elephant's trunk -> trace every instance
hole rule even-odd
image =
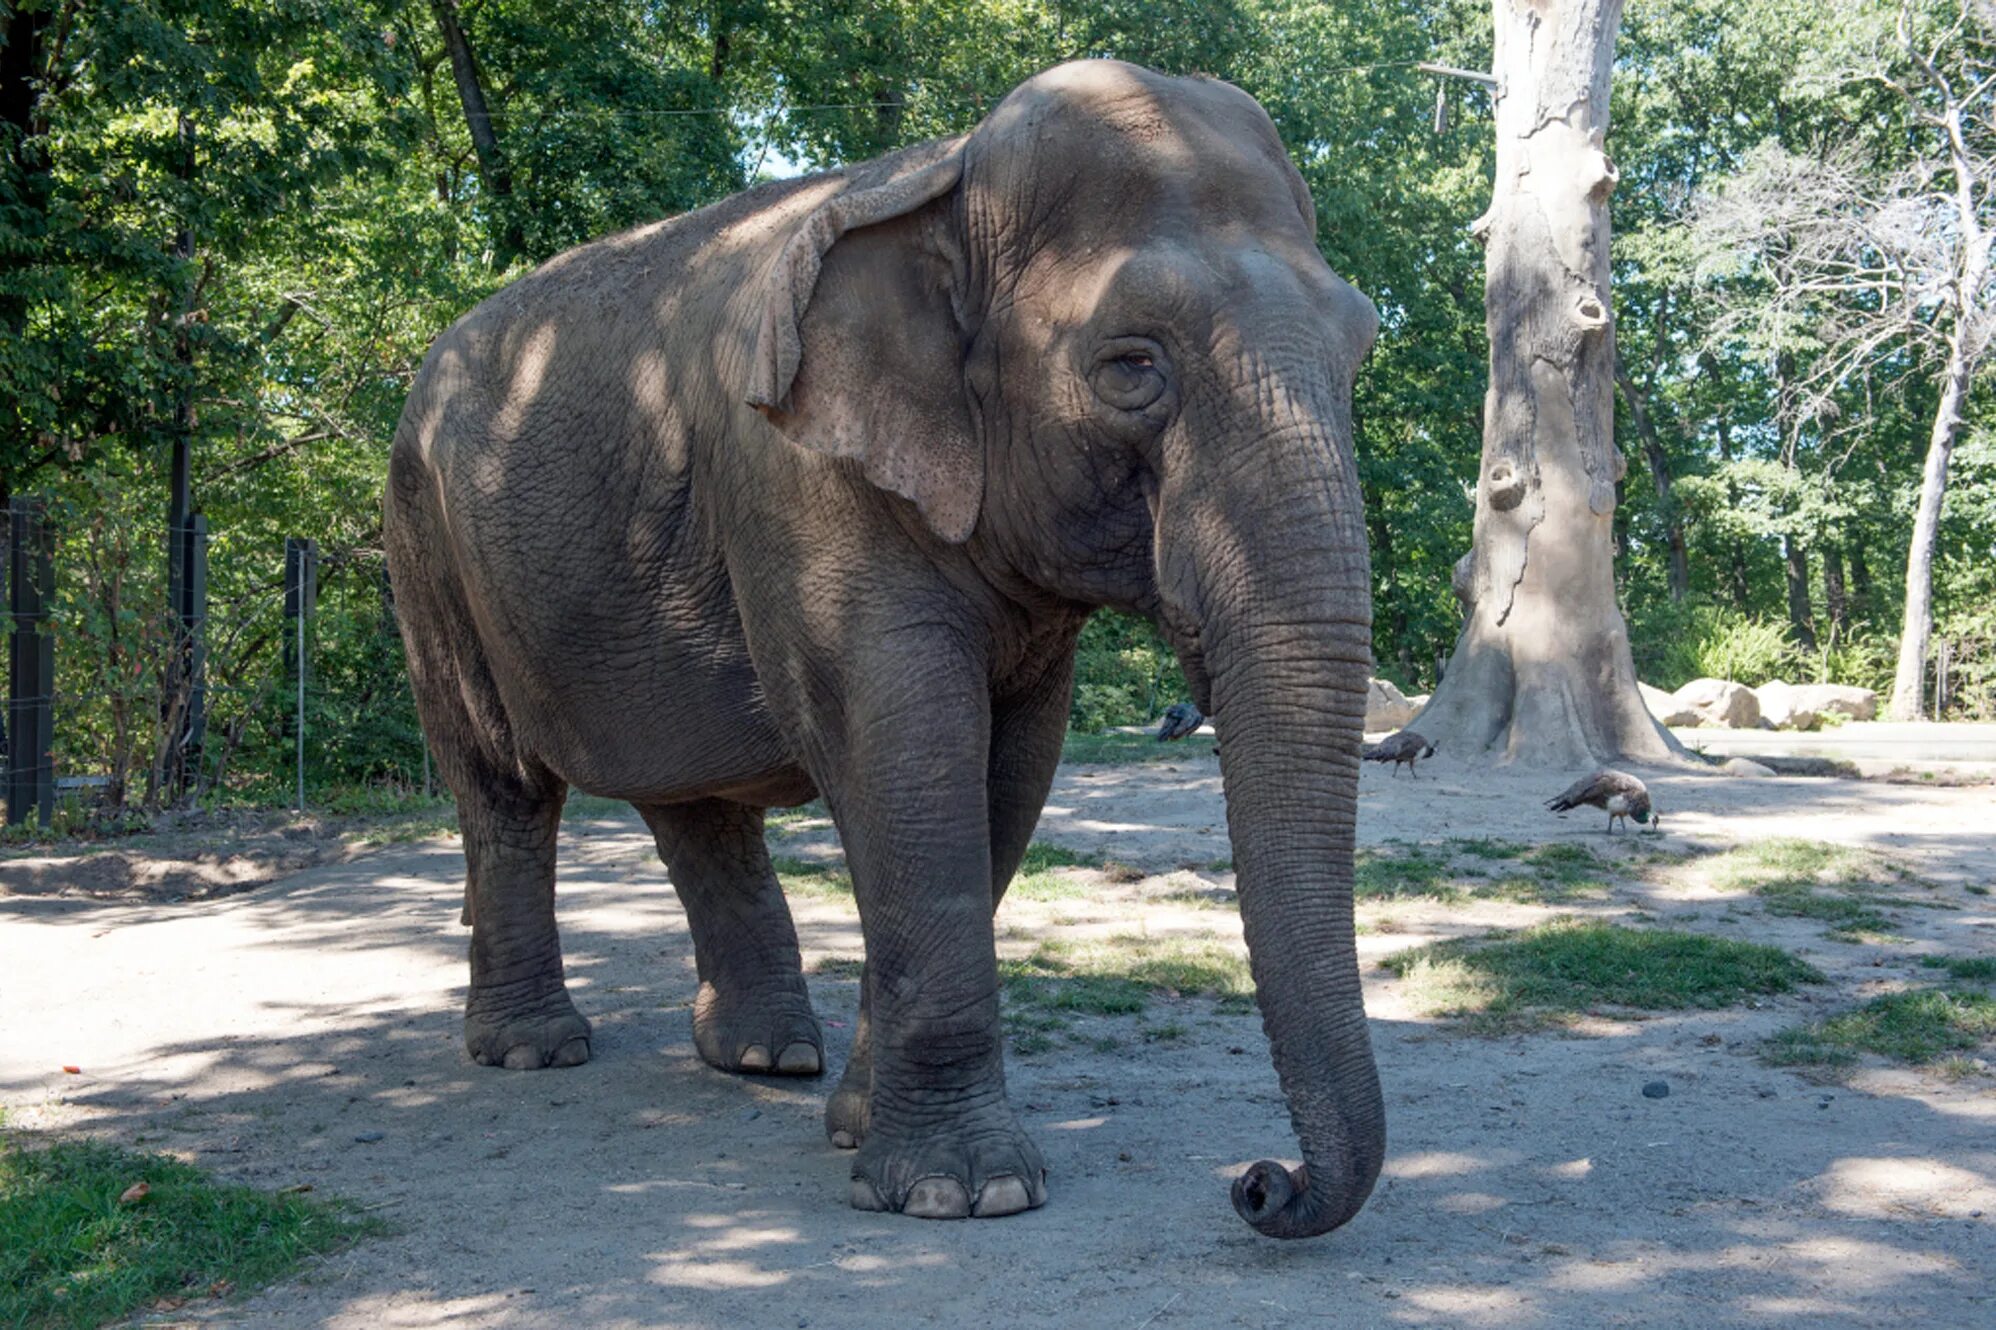
[[[1197,659],[1215,716],[1241,909],[1264,1026],[1302,1152],[1304,1166],[1294,1171],[1272,1162],[1255,1163],[1233,1186],[1235,1209],[1263,1235],[1286,1238],[1320,1235],[1349,1221],[1370,1195],[1384,1155],[1384,1110],[1362,1002],[1353,920],[1353,862],[1358,766],[1370,655],[1370,576],[1351,452],[1328,431],[1311,428],[1270,445],[1265,466],[1242,466],[1189,502],[1199,514],[1181,547],[1196,568]]]

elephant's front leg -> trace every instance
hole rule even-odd
[[[1042,1204],[1046,1195],[1042,1157],[1018,1123],[1006,1099],[991,905],[992,881],[987,802],[988,722],[982,680],[968,670],[942,668],[940,651],[912,666],[884,661],[848,701],[849,748],[837,762],[842,779],[824,781],[854,875],[868,957],[868,1015],[872,1072],[865,1136],[852,1168],[854,1206],[934,1218],[1006,1215]]]
[[[1073,661],[1071,633],[1047,647],[1044,670],[1016,688],[1002,692],[992,700],[986,788],[991,866],[991,908],[996,910],[1031,841],[1058,766],[1069,715]],[[838,1148],[855,1149],[866,1135],[872,1083],[871,1008],[864,980],[851,1049],[840,1084],[828,1100],[824,1119],[829,1140]]]

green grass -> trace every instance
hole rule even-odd
[[[1996,982],[1996,957],[1961,957],[1925,956],[1920,961],[1922,967],[1945,970],[1951,978],[1964,981]]]
[[[1159,743],[1152,734],[1087,734],[1069,731],[1063,745],[1062,762],[1083,764],[1127,764],[1178,761],[1211,756],[1215,749],[1215,740],[1209,736],[1194,735],[1178,741]]]
[[[1354,894],[1358,900],[1421,897],[1449,901],[1460,900],[1464,894],[1460,884],[1453,879],[1448,855],[1396,841],[1386,846],[1360,849],[1355,856]]]
[[[167,1157],[133,1152],[93,1143],[74,1143],[31,1149],[0,1141],[0,1326],[42,1329],[100,1326],[144,1309],[244,1290],[280,1279],[314,1255],[331,1252],[384,1228],[338,1207],[295,1195],[272,1194],[217,1182],[197,1169]],[[151,1190],[140,1200],[121,1202],[128,1189],[143,1181]]]
[[[842,860],[816,860],[785,856],[772,856],[772,864],[786,893],[811,898],[851,898],[853,889],[851,878]]]
[[[1996,996],[1983,992],[1919,989],[1881,995],[1854,1009],[1781,1032],[1765,1043],[1762,1056],[1776,1065],[1845,1066],[1866,1052],[1912,1065],[1938,1064],[1952,1056],[1975,1050],[1996,1037]]]
[[[1723,1007],[1753,995],[1785,992],[1801,983],[1823,982],[1823,976],[1808,964],[1772,947],[1677,931],[1628,928],[1595,921],[1559,919],[1525,930],[1482,939],[1437,943],[1388,956],[1381,964],[1410,982],[1410,997],[1418,1009],[1432,1015],[1473,1018],[1500,1024],[1564,1019],[1598,1006],[1653,1010]]]
[[[1777,838],[1733,848],[1703,861],[1701,867],[1713,886],[1722,891],[1750,892],[1761,900],[1769,914],[1813,919],[1830,925],[1829,937],[1846,942],[1890,934],[1895,921],[1881,906],[1949,908],[1944,901],[1918,899],[1894,893],[1898,888],[1932,886],[1873,852],[1830,843]]]
[[[1246,960],[1218,944],[1126,936],[1091,942],[1045,942],[1027,958],[999,962],[1007,1000],[1048,1010],[1090,1015],[1140,1014],[1153,996],[1204,996],[1219,999],[1224,1005],[1237,1006],[1252,1002],[1253,984]]]
[[[1075,852],[1054,844],[1033,842],[1028,848],[1007,892],[1029,900],[1052,900],[1078,898],[1087,894],[1089,884],[1072,874],[1059,871],[1064,869],[1101,867],[1102,861],[1099,856]]]
[[[864,959],[857,957],[823,957],[812,964],[809,973],[827,978],[856,981],[861,977],[864,967]]]
[[[1523,844],[1486,838],[1459,838],[1448,842],[1450,848],[1457,854],[1476,858],[1506,860],[1518,858],[1527,852],[1528,847]]]

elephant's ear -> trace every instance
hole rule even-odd
[[[966,540],[977,523],[985,466],[966,396],[964,377],[966,333],[959,319],[963,258],[946,201],[962,177],[961,140],[921,148],[888,167],[884,178],[858,181],[819,204],[797,229],[767,275],[746,400],[791,440],[817,451],[859,459],[870,482],[913,501],[932,530],[952,544]]]

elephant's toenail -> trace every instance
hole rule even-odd
[[[777,1071],[795,1075],[816,1075],[822,1070],[822,1059],[819,1050],[811,1044],[803,1041],[795,1041],[785,1046],[779,1056],[776,1065]]]
[[[841,1129],[835,1129],[830,1134],[830,1142],[836,1148],[843,1150],[857,1149],[858,1142],[851,1132]]]
[[[984,1186],[972,1211],[974,1217],[994,1217],[1013,1214],[1032,1208],[1034,1204],[1025,1181],[1019,1177],[1007,1175],[990,1180]]]
[[[851,1181],[851,1204],[853,1208],[865,1211],[885,1211],[887,1207],[876,1190],[868,1180],[862,1177],[854,1177]]]
[[[539,1050],[530,1045],[520,1044],[508,1050],[503,1059],[503,1065],[506,1069],[517,1070],[539,1069],[545,1065],[543,1058]]]
[[[970,1214],[970,1201],[965,1186],[953,1178],[943,1177],[930,1177],[919,1180],[909,1191],[902,1211],[911,1216],[933,1219],[962,1219]]]
[[[759,1072],[769,1070],[771,1066],[768,1050],[760,1045],[751,1045],[743,1051],[739,1059],[739,1065],[742,1070]]]
[[[578,1066],[590,1061],[591,1045],[589,1038],[575,1037],[565,1042],[556,1052],[551,1060],[551,1065],[562,1068]]]

